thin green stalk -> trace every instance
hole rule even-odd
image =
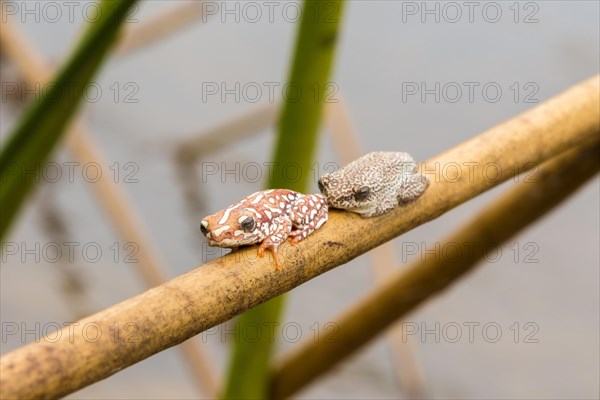
[[[33,187],[41,170],[64,132],[68,122],[75,112],[83,94],[107,53],[130,9],[138,0],[102,0],[99,4],[99,18],[90,24],[78,47],[57,75],[42,98],[33,104],[24,114],[9,140],[0,153],[0,203],[2,211],[0,218],[0,239],[4,238],[29,192]]]
[[[269,188],[286,188],[305,193],[309,186],[310,168],[313,161],[318,130],[324,103],[329,100],[328,96],[335,91],[335,84],[329,81],[344,1],[305,1],[299,29],[291,71],[284,100],[284,106],[278,124],[277,142],[273,158],[274,168],[268,184]],[[268,386],[269,367],[275,338],[279,337],[278,328],[284,297],[280,296],[248,311],[239,318],[236,325],[236,338],[223,398],[230,399],[263,399],[268,397]],[[244,334],[252,327],[257,327],[262,334],[258,340],[248,341]]]

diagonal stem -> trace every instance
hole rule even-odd
[[[352,213],[331,211],[329,221],[319,230],[293,247],[286,242],[279,250],[285,269],[277,272],[270,258],[257,258],[255,246],[224,256],[54,333],[53,339],[43,338],[13,351],[0,358],[0,398],[58,397],[78,390],[236,316],[246,310],[286,292],[436,217],[516,175],[514,164],[532,167],[568,150],[584,144],[597,141],[600,128],[600,76],[594,76],[536,107],[428,161],[425,166],[463,165],[463,179],[456,179],[455,175],[432,176],[430,187],[420,199],[410,205],[398,208],[380,217],[364,219]],[[132,338],[115,340],[110,329],[116,324],[135,327]],[[493,161],[501,172],[496,179],[487,179],[481,172],[486,164]],[[87,340],[85,328],[91,325],[106,333],[93,342]]]
[[[167,280],[165,273],[167,269],[151,243],[136,212],[135,207],[116,183],[109,179],[101,179],[90,186],[95,190],[96,198],[104,209],[124,242],[137,244],[139,249],[136,255],[138,262],[134,263],[139,274],[148,288],[158,285]],[[2,21],[2,35],[0,39],[6,53],[18,66],[29,85],[33,86],[37,82],[41,86],[51,78],[52,74],[51,68],[46,66],[30,44],[21,37],[9,21]],[[100,166],[101,171],[108,171],[107,164],[80,120],[74,122],[66,135],[67,147],[73,155],[82,165],[93,163]],[[199,388],[210,397],[216,396],[217,388],[215,373],[209,364],[208,358],[198,343],[190,340],[182,343],[182,352],[199,384]]]
[[[596,174],[600,166],[600,159],[596,156],[600,150],[600,142],[596,141],[568,151],[546,162],[536,174],[536,183],[522,182],[488,207],[443,242],[436,253],[396,274],[383,286],[373,291],[336,320],[336,340],[318,340],[304,343],[279,361],[273,372],[273,398],[288,397],[322,375],[390,327],[401,318],[427,300],[447,288],[473,269],[485,255],[492,251],[551,210],[572,194]],[[455,247],[457,256],[451,260],[442,252],[450,246]]]

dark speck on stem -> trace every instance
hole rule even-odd
[[[322,37],[321,41],[321,45],[324,47],[330,47],[334,46],[337,40],[337,32],[328,32]]]

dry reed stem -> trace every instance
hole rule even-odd
[[[418,358],[412,336],[404,335],[401,325],[397,324],[389,329],[385,336],[392,350],[392,356],[398,380],[402,389],[408,398],[417,399],[427,398],[424,372]],[[345,100],[342,95],[337,103],[328,103],[326,109],[326,121],[337,152],[342,163],[346,164],[359,157],[364,153],[359,143]],[[387,242],[371,251],[371,264],[377,285],[387,281],[396,270],[398,264],[393,242]]]
[[[191,1],[174,7],[174,8],[152,18],[148,21],[132,28],[126,31],[119,43],[115,51],[116,55],[121,56],[132,53],[153,43],[163,39],[177,32],[187,26],[195,22],[203,16],[203,1]]]
[[[107,377],[129,366],[221,323],[246,310],[283,293],[362,254],[421,224],[431,220],[475,196],[501,183],[515,174],[514,164],[540,163],[566,150],[597,139],[600,128],[600,76],[594,76],[540,105],[428,161],[427,165],[469,162],[480,162],[480,167],[469,165],[480,174],[471,175],[473,179],[452,180],[452,176],[431,176],[431,186],[418,201],[379,217],[366,219],[352,213],[331,210],[329,222],[305,240],[293,246],[285,242],[278,251],[284,267],[282,271],[276,271],[272,256],[258,259],[254,245],[221,257],[147,291],[84,319],[55,333],[52,341],[44,338],[8,353],[0,359],[0,398],[56,397],[68,394]],[[498,180],[484,179],[480,171],[487,162],[496,162],[502,170]],[[130,332],[120,331],[115,339],[114,325],[133,327]],[[100,337],[93,332],[103,332]],[[462,171],[467,176],[466,166]]]
[[[276,102],[261,104],[239,115],[229,118],[225,121],[219,123],[214,126],[203,130],[189,138],[179,145],[177,157],[178,160],[187,164],[192,163],[204,155],[215,151],[237,141],[254,135],[269,127],[273,126],[279,112],[280,104]]]
[[[91,185],[98,201],[105,211],[124,242],[138,244],[138,250],[136,257],[139,261],[133,264],[147,287],[152,287],[158,285],[166,280],[165,274],[166,268],[147,235],[133,205],[124,193],[119,189],[118,185],[109,179],[101,179]],[[10,22],[2,21],[2,36],[0,40],[7,54],[19,68],[29,85],[43,84],[51,79],[52,73],[51,69],[44,64],[30,45],[16,31]],[[217,379],[214,372],[210,366],[206,355],[198,343],[191,341],[187,341],[181,344],[183,356],[192,370],[200,389],[210,397],[215,397],[218,389]],[[99,165],[101,170],[108,171],[107,164],[95,145],[87,133],[81,121],[77,120],[72,124],[67,133],[66,142],[69,150],[79,162],[85,165],[92,163]]]
[[[482,211],[478,216],[462,227],[439,246],[443,250],[450,244],[457,249],[451,260],[441,249],[397,274],[383,286],[373,291],[336,320],[337,332],[336,341],[307,341],[282,358],[276,365],[273,378],[273,398],[288,397],[358,350],[420,304],[443,290],[475,267],[483,257],[549,211],[596,174],[600,165],[600,160],[597,156],[600,149],[600,141],[569,150],[545,163],[537,174],[535,183],[522,182]]]
[[[62,255],[54,266],[61,275],[59,287],[60,294],[64,296],[64,300],[74,319],[80,319],[88,315],[96,309],[92,304],[91,297],[87,292],[87,283],[83,272],[81,268],[81,259],[74,259],[66,260],[66,255]],[[50,187],[54,185],[47,185],[43,190],[38,209],[39,217],[41,223],[42,231],[48,238],[49,242],[59,243],[74,242],[73,237],[67,226],[66,219],[56,203],[55,191]]]

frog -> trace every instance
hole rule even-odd
[[[259,244],[258,251],[259,257],[264,257],[265,250],[270,249],[273,255],[277,270],[282,271],[282,264],[277,254],[279,246],[290,237],[292,246],[306,238],[312,233],[323,226],[328,221],[328,204],[326,198],[320,194],[303,194],[289,189],[270,189],[256,192],[209,216],[203,218],[200,225],[201,231],[208,240],[209,245],[237,250],[240,246]]]
[[[420,197],[429,186],[429,181],[426,175],[419,172],[417,164],[411,155],[405,152],[390,152],[378,151],[369,153],[355,160],[337,171],[320,176],[318,183],[319,190],[326,197],[330,207],[341,209],[356,213],[365,218],[379,216],[389,212],[400,205],[405,205],[414,201]]]

